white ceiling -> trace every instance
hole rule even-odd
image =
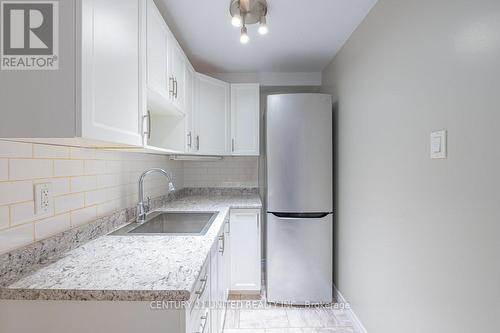
[[[268,17],[269,34],[264,36],[257,35],[257,25],[248,26],[250,42],[243,46],[239,41],[239,29],[231,26],[229,10],[229,0],[154,0],[157,4],[179,42],[197,70],[204,73],[231,72],[313,72],[320,71],[326,66],[374,5],[377,0],[268,0]]]

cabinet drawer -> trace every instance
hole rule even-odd
[[[208,300],[208,296],[210,287],[210,281],[209,260],[207,260],[201,270],[198,278],[195,284],[195,288],[190,300],[189,309],[191,316],[197,316],[196,312],[202,312],[205,306],[205,304]]]
[[[209,333],[210,331],[210,310],[207,306],[207,308],[205,308],[201,311],[194,317],[193,317],[191,321],[189,333]]]

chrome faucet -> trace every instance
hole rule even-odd
[[[139,180],[138,198],[139,200],[136,211],[137,215],[136,222],[139,223],[144,223],[146,219],[146,216],[150,209],[150,200],[149,196],[147,204],[144,203],[144,180],[147,175],[151,173],[158,172],[164,175],[168,178],[168,193],[175,191],[175,187],[173,181],[172,175],[163,169],[159,168],[152,168],[143,172],[140,177]]]

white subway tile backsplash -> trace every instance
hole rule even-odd
[[[69,147],[61,146],[47,145],[43,145],[35,144],[33,147],[33,157],[36,158],[52,158],[56,159],[69,158],[70,156],[70,149]]]
[[[86,192],[85,195],[85,205],[87,206],[91,206],[97,204],[104,203],[107,199],[106,195],[108,190],[104,189],[99,189],[101,190],[97,190]]]
[[[7,206],[1,206],[0,209],[0,230],[4,229],[8,227],[9,227],[9,207]]]
[[[101,204],[97,206],[97,215],[98,217],[102,217],[108,215],[109,215],[120,209],[126,208],[125,207],[125,199],[122,203],[122,201],[118,199],[115,199],[102,204]]]
[[[82,148],[76,147],[71,147],[70,150],[70,157],[73,159],[94,159],[96,155],[96,153],[95,149]]]
[[[44,178],[51,177],[53,174],[53,160],[37,159],[9,159],[9,180],[22,180]]]
[[[16,204],[10,206],[10,214],[11,226],[13,226],[21,224],[35,220],[35,206],[34,201],[25,202]]]
[[[148,168],[155,167],[163,168],[173,173],[177,188],[183,188],[183,162],[169,160],[166,156],[58,146],[0,141],[0,230],[3,236],[13,237],[11,242],[0,245],[0,254],[4,252],[26,244],[38,240],[69,228],[93,221],[99,216],[104,216],[123,208],[134,207],[137,202],[137,185],[140,174]],[[40,216],[34,215],[34,194],[33,185],[39,183],[51,183],[53,202],[51,213]],[[144,194],[154,197],[167,193],[167,183],[163,176],[154,174],[147,177]]]
[[[85,224],[94,221],[97,217],[97,206],[93,206],[89,207],[77,210],[71,212],[71,224],[73,227]]]
[[[0,205],[4,205],[9,204],[20,202],[33,200],[33,185],[31,181],[19,181],[15,182],[0,182]]]
[[[105,188],[110,187],[117,186],[121,184],[121,174],[106,174],[104,175],[98,175],[97,178],[97,188]]]
[[[72,177],[70,181],[71,187],[71,191],[74,192],[82,192],[86,191],[95,190],[97,187],[97,180],[96,176],[81,176],[77,177]]]
[[[116,186],[118,187],[107,188],[106,191],[106,199],[109,200],[117,199],[121,197],[126,195],[127,191],[125,186]]]
[[[86,160],[85,163],[84,167],[85,171],[85,175],[89,175],[104,174],[106,173],[106,165],[105,161],[99,160]]]
[[[226,157],[222,160],[213,162],[200,162],[192,161],[184,162],[184,178],[183,183],[185,187],[258,187],[258,157]]]
[[[124,155],[127,155],[127,153],[122,153],[117,151],[107,150],[101,150],[97,149],[95,152],[95,157],[96,159],[107,160],[117,160],[122,159]]]
[[[0,159],[0,181],[4,181],[8,180],[9,175],[8,174],[9,167],[8,166],[8,160],[6,159]]]
[[[0,232],[0,253],[6,252],[13,249],[26,245],[34,241],[33,224],[26,224],[1,231]]]
[[[55,234],[70,229],[70,216],[68,212],[67,214],[59,215],[45,219],[35,222],[35,239],[38,240],[51,236]]]
[[[84,174],[84,162],[79,160],[54,160],[54,176],[58,177],[77,176]]]
[[[78,193],[74,194],[70,194],[54,198],[55,214],[59,214],[62,213],[81,208],[85,207],[85,197],[83,193]]]
[[[126,168],[127,162],[123,161],[106,161],[105,168],[107,174],[118,173],[124,172],[128,169]]]
[[[13,142],[0,140],[0,157],[11,158],[31,158],[33,154],[32,144],[26,143]]]

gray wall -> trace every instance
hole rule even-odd
[[[323,73],[323,91],[332,94],[338,102],[334,108],[336,115],[336,171],[335,282],[370,333],[417,333],[500,332],[500,14],[500,0],[380,0]],[[448,129],[448,158],[444,160],[430,160],[429,137],[431,130]]]
[[[80,135],[76,125],[81,120],[76,117],[77,109],[76,105],[77,101],[75,79],[78,74],[75,52],[76,42],[79,38],[76,33],[76,8],[81,1],[67,0],[59,2],[59,70],[0,70],[0,138],[38,138],[71,137]]]

